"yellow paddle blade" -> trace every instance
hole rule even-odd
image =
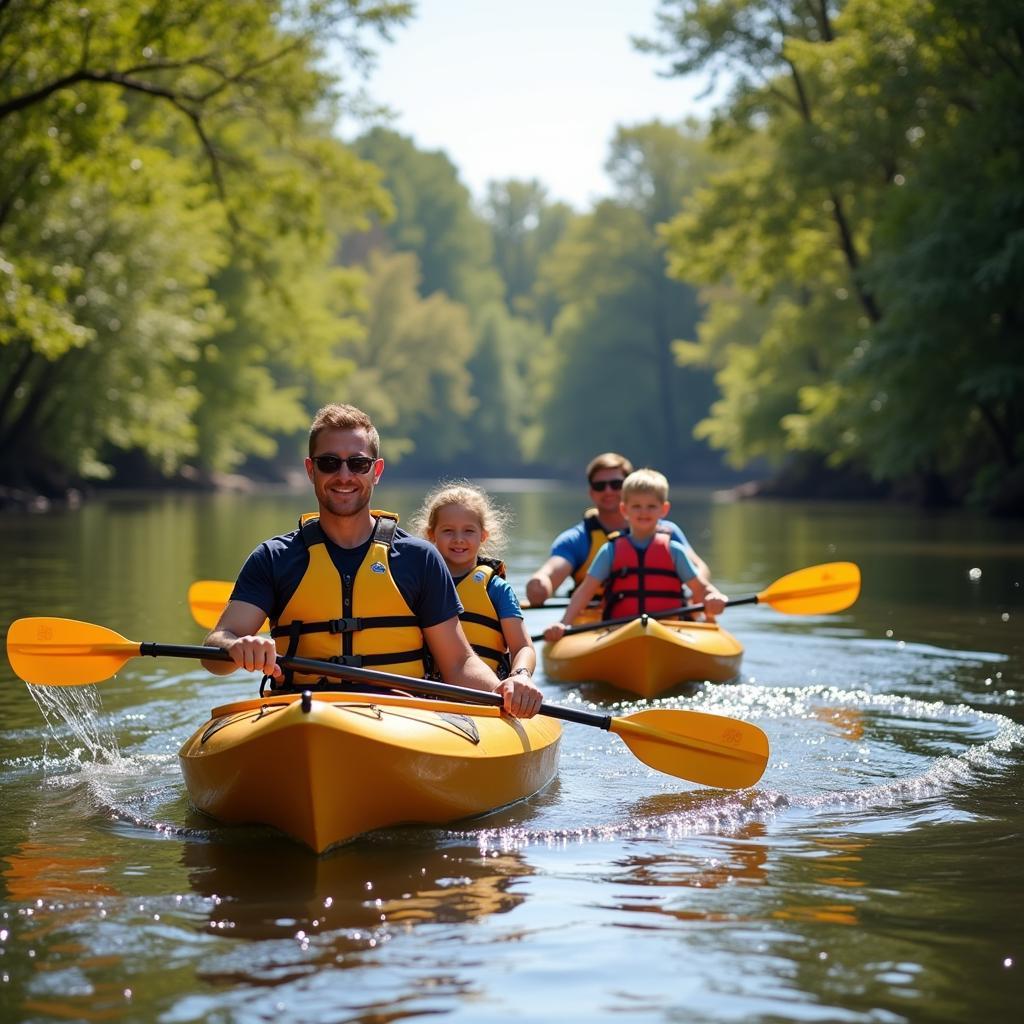
[[[207,629],[213,629],[217,624],[230,598],[234,584],[228,581],[203,580],[194,582],[189,586],[188,601],[191,613],[197,624]],[[265,619],[258,632],[266,632],[270,626]]]
[[[859,567],[852,562],[833,562],[813,566],[788,574],[778,579],[757,596],[759,603],[767,603],[777,610],[789,614],[824,614],[843,610],[855,602],[860,592],[861,578]]]
[[[70,619],[51,617],[27,617],[11,623],[7,638],[7,655],[16,675],[27,683],[39,685],[80,685],[102,681],[116,674],[127,661],[139,655],[139,645],[102,626]]]
[[[752,786],[761,778],[767,764],[769,746],[766,734],[753,724],[721,715],[685,710],[649,709],[624,717],[613,718],[609,730],[620,736],[637,758],[658,771],[685,778],[699,784],[722,788],[737,789]]]
[[[207,629],[212,629],[217,623],[230,597],[233,587],[232,582],[212,580],[200,580],[192,583],[188,590],[188,602],[192,616],[199,625]]]

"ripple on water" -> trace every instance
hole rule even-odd
[[[600,797],[591,801],[582,822],[546,827],[542,820],[457,834],[474,835],[482,848],[511,849],[533,844],[554,845],[654,836],[674,838],[697,834],[734,832],[749,824],[795,810],[814,813],[847,809],[865,812],[908,808],[969,783],[981,773],[1006,767],[1006,754],[1024,745],[1024,728],[1001,715],[961,705],[830,687],[759,687],[744,685],[709,689],[703,696],[698,709],[744,719],[760,726],[769,735],[772,753],[765,775],[755,788],[734,792],[694,789],[679,791],[683,783],[651,772],[633,758],[626,770],[611,774],[604,769],[621,749],[590,744],[582,756],[563,762],[559,783],[563,792],[599,781]],[[676,698],[618,706],[613,713],[625,714],[643,707],[694,709],[694,702]],[[637,779],[646,775],[657,792],[637,799]],[[616,776],[630,781],[617,793]]]
[[[623,715],[648,707],[702,710],[746,720],[766,730],[772,748],[768,768],[758,786],[734,793],[698,787],[647,768],[617,737],[595,729],[566,725],[559,775],[554,783],[534,798],[487,817],[483,828],[451,830],[450,835],[473,838],[481,847],[507,849],[533,844],[558,844],[622,838],[722,833],[796,809],[806,812],[850,808],[865,811],[907,807],[966,784],[982,770],[999,770],[1009,750],[1024,745],[1024,729],[1002,715],[961,705],[826,686],[771,687],[745,684],[705,688],[696,699],[681,697],[613,705],[612,714]],[[216,836],[224,829],[188,808],[174,745],[167,742],[165,714],[154,714],[154,727],[137,731],[133,713],[131,745],[119,750],[112,724],[104,720],[93,688],[62,689],[59,702],[44,708],[53,733],[65,748],[64,758],[42,760],[50,788],[85,786],[87,797],[81,813],[101,814],[129,828],[188,838]],[[577,694],[562,703],[586,705]]]

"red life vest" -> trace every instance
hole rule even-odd
[[[641,552],[632,544],[627,535],[614,538],[614,552],[612,570],[606,582],[605,618],[630,616],[668,610],[684,605],[684,587],[675,567],[668,533],[657,532],[645,550]]]

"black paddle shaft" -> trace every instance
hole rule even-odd
[[[282,667],[304,673],[385,685],[398,690],[404,689],[463,702],[498,707],[503,706],[503,698],[496,693],[457,686],[449,683],[418,679],[370,669],[296,657],[281,656],[277,660]],[[164,644],[152,642],[144,642],[139,645],[139,653],[143,656],[200,659],[231,662],[230,654],[222,648],[209,646]],[[542,703],[539,713],[560,720],[609,730],[613,716]]]
[[[676,618],[687,614],[703,611],[706,606],[702,603],[674,608],[656,612],[646,613],[598,621],[577,626],[568,627],[563,635],[570,635],[614,627],[630,623],[641,617],[653,619]],[[737,605],[758,603],[759,595],[751,595],[742,598],[730,599],[727,603],[726,608]],[[531,636],[532,641],[537,642],[544,639],[544,633]]]

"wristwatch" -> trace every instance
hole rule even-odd
[[[532,674],[528,668],[522,667],[516,669],[510,673],[510,677],[519,674],[525,674],[528,678],[532,678]]]

